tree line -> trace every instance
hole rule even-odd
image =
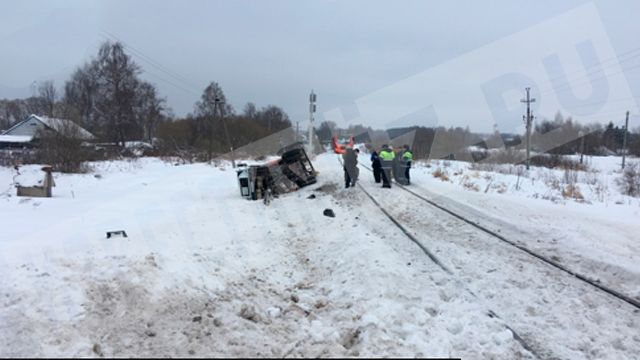
[[[33,114],[69,119],[83,127],[96,136],[100,141],[123,146],[126,141],[143,140],[156,143],[166,152],[185,150],[206,154],[210,158],[213,153],[227,152],[228,144],[223,128],[226,124],[232,146],[240,146],[291,126],[291,122],[284,110],[274,105],[259,108],[251,102],[247,103],[240,114],[236,112],[226,98],[221,86],[213,81],[205,88],[199,100],[195,102],[193,112],[182,118],[176,118],[167,104],[166,98],[161,97],[155,85],[141,79],[142,69],[125,50],[121,43],[107,41],[101,45],[96,56],[75,69],[59,91],[51,80],[41,83],[34,95],[24,99],[0,99],[0,127],[5,129]]]
[[[355,136],[355,142],[368,143],[378,147],[384,143],[396,146],[407,144],[411,146],[416,158],[446,158],[476,161],[481,160],[483,155],[474,154],[470,147],[478,149],[525,149],[525,134],[502,134],[497,131],[491,134],[483,134],[473,133],[469,128],[453,127],[437,127],[431,128],[417,126],[384,130],[378,130],[360,125],[353,125],[347,128],[339,128],[334,122],[324,121],[315,130],[321,142],[328,144],[334,135],[341,137]],[[610,122],[606,125],[597,123],[584,125],[574,121],[571,117],[564,118],[559,112],[553,120],[543,119],[535,125],[531,135],[531,146],[534,152],[561,155],[581,153],[588,155],[609,155],[622,153],[625,131],[624,127]],[[627,132],[627,148],[629,154],[640,156],[640,127],[635,130]]]
[[[6,128],[32,114],[70,119],[94,134],[100,141],[120,145],[132,140],[144,140],[155,143],[164,154],[189,153],[199,158],[211,159],[212,155],[229,152],[230,147],[237,148],[289,127],[292,123],[284,110],[274,104],[259,108],[249,101],[240,112],[236,112],[227,99],[221,86],[212,80],[195,103],[193,112],[182,118],[176,118],[167,104],[166,98],[161,97],[155,85],[141,79],[142,70],[119,42],[104,42],[94,57],[77,68],[59,90],[51,80],[40,83],[33,96],[23,99],[0,99],[0,128]],[[382,131],[358,124],[342,130],[333,123],[325,120],[315,131],[321,142],[329,142],[333,135],[354,134],[357,142],[380,144],[390,140],[410,142],[417,158],[462,156],[463,150],[471,145],[487,148],[511,147],[524,148],[523,134],[510,135],[497,133],[488,136],[474,133],[465,127],[439,128],[414,127]],[[614,123],[582,125],[559,114],[552,120],[543,120],[536,125],[531,139],[534,150],[557,154],[566,154],[580,152],[591,155],[621,153],[625,130]],[[640,156],[640,134],[636,131],[627,133],[629,152]]]

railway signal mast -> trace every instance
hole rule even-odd
[[[309,110],[310,118],[309,122],[308,139],[308,146],[310,157],[314,152],[313,138],[314,134],[314,114],[316,111],[316,103],[317,95],[312,90],[309,97]]]

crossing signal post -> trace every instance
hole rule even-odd
[[[317,98],[316,94],[312,90],[309,97],[309,111],[310,115],[308,135],[308,142],[309,154],[313,154],[314,150],[313,140],[314,132],[314,115],[316,111],[316,102]]]

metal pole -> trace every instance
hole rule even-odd
[[[622,169],[626,168],[625,167],[625,161],[627,149],[627,137],[628,127],[629,115],[629,111],[627,111],[626,114],[625,126],[624,130],[623,141],[623,150],[622,165]]]
[[[316,110],[316,104],[315,106],[316,99],[316,95],[312,90],[310,94],[310,104],[309,111],[310,115],[309,126],[309,130],[308,128],[309,134],[308,145],[310,155],[311,154],[313,154],[314,148],[313,140],[314,132],[314,114]]]

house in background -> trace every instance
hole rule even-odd
[[[0,135],[0,149],[19,149],[30,148],[34,145],[32,145],[33,136],[9,135]]]
[[[85,141],[94,140],[95,136],[77,124],[70,120],[64,119],[51,118],[44,116],[38,116],[32,114],[26,119],[17,123],[0,135],[0,148],[16,148],[31,147],[34,141],[40,135],[44,133],[58,133],[67,134]]]

